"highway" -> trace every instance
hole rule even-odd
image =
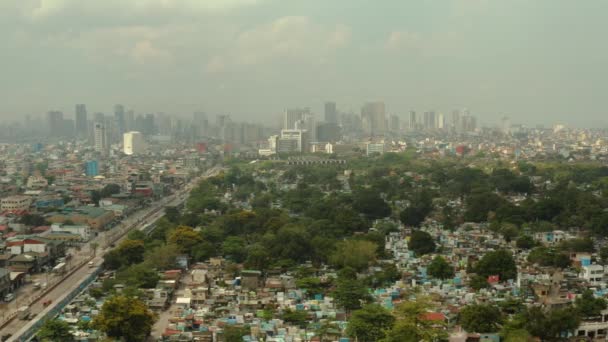
[[[71,260],[72,269],[67,272],[67,276],[62,279],[58,279],[56,285],[50,285],[43,296],[37,295],[30,305],[32,315],[41,315],[53,309],[58,303],[87,279],[96,268],[88,267],[88,262],[92,261],[96,267],[103,263],[103,256],[112,248],[111,246],[126,238],[128,232],[135,228],[142,229],[147,225],[154,222],[163,216],[165,206],[183,203],[194,186],[203,179],[217,175],[223,169],[217,166],[208,170],[201,176],[196,178],[179,191],[154,203],[151,207],[145,208],[128,217],[113,229],[100,234],[93,240],[100,247],[95,251],[91,251],[89,242]],[[9,334],[15,337],[20,336],[30,328],[39,318],[35,317],[29,322],[13,318],[0,329],[0,337]],[[53,302],[45,308],[42,303],[50,299]],[[12,337],[7,341],[17,341]],[[26,305],[22,301],[19,305]],[[6,313],[7,317],[12,316]],[[15,305],[15,310],[19,307]]]

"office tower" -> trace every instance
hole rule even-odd
[[[140,132],[134,131],[124,133],[123,138],[123,150],[126,155],[135,155],[140,154],[145,152],[146,145],[143,136]]]
[[[107,141],[106,130],[103,122],[95,122],[94,125],[94,147],[95,151],[102,153],[106,153]]]
[[[334,142],[339,141],[341,137],[340,134],[340,127],[337,123],[324,122],[317,124],[317,141],[322,142]]]
[[[384,102],[368,102],[362,107],[361,114],[361,119],[363,123],[365,133],[372,135],[381,135],[385,133],[387,129],[386,115],[385,110],[385,106]]]
[[[399,132],[400,130],[400,120],[399,116],[395,115],[391,115],[390,118],[389,123],[389,127],[390,131],[395,132]]]
[[[75,124],[73,119],[64,119],[62,123],[61,132],[62,130],[62,135],[63,137],[72,138],[75,136]]]
[[[453,110],[452,113],[452,121],[451,123],[452,129],[456,130],[460,130],[460,125],[461,127],[460,120],[460,111],[458,110]]]
[[[324,114],[325,122],[330,123],[338,123],[338,117],[337,113],[336,104],[335,102],[327,102],[326,101],[324,110],[325,108]]]
[[[125,111],[124,106],[120,104],[116,104],[114,107],[114,115],[116,128],[117,132],[116,132],[118,136],[122,136],[122,134],[126,132],[126,126]]]
[[[126,131],[130,131],[135,130],[135,114],[133,110],[130,110],[126,112],[125,119],[125,127]]]
[[[64,124],[63,119],[63,113],[59,111],[48,111],[47,116],[48,132],[51,137],[58,137],[62,136],[63,124]]]
[[[283,129],[279,138],[277,141],[277,152],[280,153],[298,152],[300,153],[308,151],[308,135],[305,130],[295,129]]]
[[[296,108],[292,109],[286,109],[283,114],[283,129],[295,129],[296,122],[300,121],[304,119],[305,115],[312,115],[310,108]]]
[[[208,128],[209,122],[207,116],[205,112],[194,112],[193,115],[193,125],[195,129],[196,135],[198,137],[206,137],[208,134]]]
[[[157,132],[154,116],[153,114],[146,114],[144,118],[143,119],[143,131],[144,135],[150,136],[151,135],[155,135]]]
[[[439,113],[437,117],[437,121],[436,126],[438,129],[444,129],[445,127],[445,118],[443,113]]]
[[[94,177],[99,175],[99,164],[97,160],[90,160],[86,162],[85,163],[85,175],[90,177]]]
[[[436,119],[435,112],[433,111],[426,111],[428,112],[424,112],[424,128],[427,130],[435,129],[436,127]]]
[[[296,129],[306,130],[307,131],[309,141],[316,141],[317,138],[316,133],[316,124],[315,119],[313,114],[309,112],[302,113],[301,120],[296,121],[295,126]]]
[[[415,130],[417,126],[417,121],[416,112],[414,111],[410,111],[409,114],[409,129],[411,130]]]
[[[86,104],[77,104],[75,108],[75,126],[76,136],[79,138],[86,138],[88,134],[88,122]]]

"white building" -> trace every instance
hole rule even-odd
[[[366,144],[366,155],[369,156],[376,153],[381,154],[383,154],[385,151],[385,144],[383,143],[371,143],[371,142]]]
[[[134,155],[144,153],[146,148],[146,144],[144,139],[142,133],[135,131],[124,133],[123,138],[123,150],[126,155]]]
[[[29,189],[35,189],[44,188],[48,186],[48,182],[47,179],[41,176],[29,176],[27,182],[26,187]]]
[[[579,277],[585,280],[590,284],[594,286],[598,286],[604,284],[605,274],[604,266],[595,264],[583,266]]]
[[[99,152],[103,152],[102,153],[106,151],[107,143],[107,139],[106,130],[104,124],[100,122],[96,122],[94,125],[94,147],[95,151]]]
[[[280,137],[277,142],[277,152],[279,153],[300,152],[298,153],[307,152],[308,142],[308,136],[306,130],[296,129],[282,129]]]
[[[91,237],[91,231],[90,226],[86,225],[68,225],[58,224],[54,224],[50,226],[52,232],[67,232],[75,235],[79,235],[83,241],[88,241]]]

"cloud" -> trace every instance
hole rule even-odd
[[[119,15],[125,13],[132,15],[146,15],[157,12],[204,13],[211,13],[224,11],[259,4],[264,0],[36,0],[23,0],[21,6],[25,13],[32,19],[43,19],[57,15],[69,13],[76,13],[87,14],[94,13],[97,15]]]
[[[459,44],[462,40],[462,36],[454,32],[436,32],[427,34],[423,34],[418,32],[406,31],[392,31],[387,36],[384,47],[390,53],[430,56],[443,56],[456,53],[459,48]]]
[[[212,72],[222,71],[229,67],[244,67],[273,62],[313,64],[325,63],[328,56],[332,55],[336,50],[349,45],[351,38],[351,29],[345,25],[325,26],[316,23],[304,16],[285,16],[268,23],[242,31],[237,34],[233,45],[227,47],[223,54],[213,57],[207,65],[207,71]]]

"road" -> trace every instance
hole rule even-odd
[[[152,207],[145,208],[128,217],[113,229],[100,234],[93,240],[99,247],[95,251],[91,250],[89,243],[71,259],[71,269],[65,278],[56,280],[53,285],[49,285],[50,289],[44,296],[37,295],[29,304],[26,300],[15,301],[15,305],[11,306],[16,312],[17,305],[29,305],[34,316],[52,309],[62,298],[76,288],[88,278],[94,268],[87,267],[88,261],[93,261],[94,265],[100,265],[103,261],[103,256],[112,249],[111,245],[124,239],[129,231],[135,228],[142,229],[147,225],[156,221],[164,215],[164,207],[172,202],[184,202],[188,194],[200,180],[217,175],[223,169],[219,167],[214,167],[192,181],[181,190],[172,195],[152,204]],[[15,317],[0,330],[0,337],[9,334],[15,336],[20,336],[36,318],[29,325]],[[42,303],[50,298],[54,303],[44,309]],[[9,341],[13,341],[12,337]]]

